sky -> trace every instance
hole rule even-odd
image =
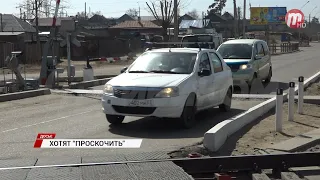
[[[87,13],[89,10],[92,12],[100,11],[105,17],[119,17],[123,15],[129,8],[134,8],[139,9],[139,5],[141,12],[141,16],[149,16],[151,15],[147,8],[146,3],[152,1],[152,0],[90,0],[65,0],[69,9],[66,9],[68,15],[74,15],[78,12],[85,11],[85,2],[87,5]],[[308,0],[246,0],[247,8],[246,18],[249,19],[250,17],[249,6],[250,2],[252,7],[287,7],[287,11],[288,10],[296,8],[299,9],[305,4],[302,10],[307,17],[311,12],[311,17],[315,16],[318,18],[320,15],[320,0],[311,0],[307,3]],[[207,11],[208,7],[214,0],[181,0],[181,5],[180,14],[184,14],[195,9],[196,9],[199,15]],[[0,13],[9,14],[14,14],[18,16],[20,10],[16,8],[20,2],[26,1],[24,0],[1,0]],[[233,12],[233,0],[227,0],[226,6],[223,11]],[[237,0],[237,6],[240,6],[243,10],[244,0]]]

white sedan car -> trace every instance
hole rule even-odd
[[[231,70],[226,64],[221,56],[212,49],[184,48],[164,48],[151,50],[144,53],[140,56],[128,67],[123,69],[122,74],[113,78],[105,84],[102,100],[103,111],[106,115],[107,120],[112,124],[121,124],[126,116],[148,117],[171,118],[178,119],[184,128],[191,128],[195,123],[195,114],[200,111],[217,106],[219,106],[221,110],[226,111],[230,110],[233,87],[233,82]]]

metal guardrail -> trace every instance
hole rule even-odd
[[[282,43],[280,44],[270,44],[269,46],[270,52],[271,54],[286,53],[297,51],[299,50],[299,43]]]

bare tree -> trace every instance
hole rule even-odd
[[[134,8],[131,8],[127,10],[126,13],[128,15],[134,18],[138,16],[139,12],[138,10]]]
[[[214,4],[213,2],[209,7],[208,15],[209,14],[216,14],[216,13],[221,15],[223,9],[226,5],[226,0],[214,0]]]
[[[16,7],[20,9],[21,17],[25,16],[26,19],[32,19],[36,18],[36,12],[38,18],[45,17],[51,17],[54,15],[56,6],[56,0],[22,0],[20,4]],[[67,10],[69,7],[66,0],[61,0],[58,11],[58,16],[66,16],[67,12]]]
[[[156,20],[157,21],[161,24],[163,30],[163,34],[162,32],[165,41],[169,40],[168,39],[167,30],[170,26],[173,20],[174,16],[173,4],[173,0],[160,0],[158,7],[157,4],[154,2],[149,2],[151,3],[146,2],[148,8]],[[178,5],[180,4],[180,0],[178,0]]]
[[[192,17],[196,19],[200,18],[199,17],[199,15],[196,9],[193,9],[193,10],[186,13],[187,14]]]

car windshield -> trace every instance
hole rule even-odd
[[[192,73],[194,68],[195,62],[197,55],[197,53],[174,52],[147,52],[140,56],[128,70],[129,73],[157,73],[180,74],[188,74]]]
[[[251,59],[252,55],[252,45],[250,44],[222,44],[217,50],[224,59]]]

